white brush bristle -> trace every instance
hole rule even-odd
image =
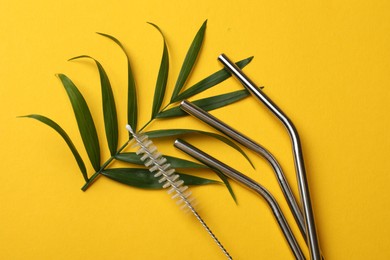
[[[136,154],[141,155],[141,160],[144,161],[145,166],[148,167],[151,174],[154,172],[154,177],[159,178],[160,183],[164,182],[163,188],[170,188],[167,193],[171,195],[172,199],[175,199],[182,210],[186,212],[191,211],[196,217],[209,234],[228,258],[228,259],[232,259],[232,258],[196,211],[193,205],[192,198],[189,198],[191,194],[187,186],[183,186],[184,181],[179,179],[179,175],[174,174],[175,170],[171,168],[169,163],[166,163],[167,160],[158,152],[156,147],[153,145],[152,141],[148,139],[146,135],[136,134],[129,124],[125,127],[132,135],[138,146],[140,147]]]
[[[162,154],[158,152],[157,148],[149,138],[144,134],[135,133],[131,126],[127,124],[126,128],[132,135],[135,142],[134,147],[138,147],[136,153],[144,163],[145,166],[148,167],[150,172],[154,173],[154,177],[159,178],[158,182],[161,183],[163,188],[169,188],[168,193],[171,194],[172,199],[175,199],[178,205],[183,204],[183,208],[194,210],[189,197],[192,193],[188,189],[188,187],[183,185],[184,181],[179,178],[181,177],[177,174],[174,175],[175,171],[167,161],[167,160]]]

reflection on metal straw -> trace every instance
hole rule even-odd
[[[295,127],[291,121],[272,100],[261,91],[240,69],[223,54],[218,57],[219,61],[223,63],[226,69],[232,73],[243,85],[247,90],[267,107],[283,124],[286,128],[290,136],[292,143],[293,154],[297,176],[298,184],[304,216],[307,233],[307,238],[311,259],[316,260],[320,260],[320,250],[311,202],[309,190],[303,157],[301,145],[298,133]]]
[[[196,148],[182,140],[175,140],[174,146],[179,149],[201,162],[208,166],[221,172],[228,177],[238,182],[253,191],[254,191],[263,197],[271,208],[274,215],[284,235],[287,240],[290,247],[296,259],[303,260],[305,259],[301,249],[298,244],[283,214],[278,204],[274,198],[266,189],[256,182],[248,177],[221,162],[200,150]]]
[[[247,137],[241,133],[235,130],[223,122],[207,112],[192,103],[187,100],[182,101],[180,106],[182,110],[202,121],[228,136],[239,143],[252,150],[258,154],[266,159],[272,167],[274,171],[280,186],[293,215],[304,238],[306,239],[306,233],[304,221],[301,211],[284,174],[279,164],[273,155],[267,150],[259,144]]]

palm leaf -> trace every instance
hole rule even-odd
[[[158,179],[153,176],[148,169],[132,168],[115,168],[113,169],[107,169],[101,172],[102,174],[109,178],[119,182],[127,185],[145,189],[162,189],[163,183],[159,183]],[[215,184],[220,183],[217,181],[203,178],[185,174],[177,173],[186,185],[198,185]]]
[[[176,169],[179,168],[207,168],[205,165],[186,160],[180,158],[169,156],[164,155],[164,156],[167,160],[171,166],[171,167]],[[115,159],[125,162],[126,162],[139,165],[144,165],[144,163],[136,153],[132,152],[127,152],[125,153],[121,153],[115,156]]]
[[[157,29],[161,34],[163,38],[164,45],[162,58],[159,71],[155,89],[151,118],[153,119],[158,113],[161,107],[164,97],[167,83],[169,68],[169,58],[167,46],[165,38],[162,32],[158,26],[152,23],[148,23]]]
[[[206,28],[207,23],[207,19],[198,31],[186,55],[185,59],[183,63],[177,80],[174,89],[171,99],[171,104],[173,101],[177,96],[180,92],[188,78],[190,73],[192,70],[195,64],[198,55],[202,45]]]
[[[232,92],[211,97],[193,101],[194,104],[206,111],[209,111],[223,107],[243,99],[249,96],[249,92],[245,89]],[[157,118],[167,118],[183,116],[188,114],[180,109],[180,106],[177,106],[170,109],[160,112],[157,116]]]
[[[217,139],[223,142],[236,150],[242,154],[247,160],[251,165],[254,169],[254,165],[244,151],[235,143],[229,139],[221,135],[214,133],[204,131],[189,129],[164,129],[160,130],[156,130],[143,133],[148,136],[148,137],[152,139],[154,138],[175,137],[192,134],[199,134],[209,136]]]
[[[75,57],[69,60],[73,60],[81,58],[88,58],[94,60],[97,66],[99,72],[101,85],[102,98],[103,112],[105,128],[106,136],[109,148],[111,155],[114,155],[116,153],[118,144],[118,123],[115,102],[110,82],[108,77],[103,67],[98,61],[91,57],[86,55]]]
[[[78,126],[79,130],[81,136],[86,150],[89,158],[93,167],[95,171],[99,171],[100,167],[100,150],[98,138],[96,129],[90,111],[86,102],[82,95],[74,84],[66,75],[62,74],[57,74],[62,83],[66,91],[71,102]]]
[[[125,54],[127,59],[128,79],[128,96],[127,117],[127,121],[130,126],[134,129],[137,129],[138,111],[136,88],[135,82],[131,67],[130,60],[130,59],[124,47],[119,40],[112,36],[107,34],[101,33],[97,33],[100,35],[108,38],[117,44],[122,50]]]
[[[173,101],[175,102],[190,98],[191,97],[204,91],[220,83],[227,79],[232,75],[224,69],[222,69],[205,78],[186,90],[184,91],[176,97]],[[251,62],[253,58],[253,56],[249,57],[236,63],[237,66],[242,69],[243,68]]]
[[[21,117],[31,118],[35,119],[47,125],[56,131],[64,140],[67,144],[71,151],[74,157],[85,180],[86,181],[88,181],[88,177],[85,165],[81,157],[73,143],[67,134],[57,123],[46,117],[41,115],[36,114],[32,114],[30,115],[23,116]]]

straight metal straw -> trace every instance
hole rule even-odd
[[[278,182],[289,206],[293,215],[304,238],[306,239],[306,231],[303,216],[296,200],[293,194],[286,178],[284,174],[280,165],[272,154],[265,148],[248,137],[239,132],[217,118],[190,102],[186,100],[181,102],[180,108],[187,113],[200,120],[206,123],[239,143],[252,150],[259,155],[265,158],[274,170]]]
[[[182,140],[179,139],[175,141],[174,146],[206,165],[221,172],[228,177],[234,180],[253,191],[262,196],[266,201],[271,208],[274,215],[296,259],[300,260],[304,260],[305,258],[300,247],[295,238],[279,206],[277,202],[271,194],[271,193],[258,183],[243,174],[221,162],[213,157],[207,154]]]
[[[312,206],[303,157],[301,145],[298,133],[292,122],[272,100],[267,96],[224,54],[221,54],[218,58],[219,61],[223,63],[226,69],[240,81],[247,90],[267,107],[283,124],[286,128],[289,134],[292,143],[292,147],[300,195],[304,216],[307,233],[307,238],[311,260],[321,260],[319,244]]]

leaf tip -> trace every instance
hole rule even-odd
[[[255,171],[256,169],[256,168],[252,161],[250,159],[250,162],[249,160],[250,164]]]
[[[146,23],[152,26],[160,32],[164,39],[164,37],[163,32],[161,30],[157,25],[151,22],[148,22]]]
[[[203,23],[199,31],[203,31],[204,33],[205,29],[206,31],[207,25],[208,20],[206,19]]]
[[[56,73],[55,76],[56,77],[61,81],[63,82],[64,80],[67,81],[65,80],[70,80],[65,74],[61,73]]]
[[[99,32],[94,32],[97,34],[101,36],[108,37],[109,37],[109,35],[105,33]]]
[[[113,41],[117,44],[122,48],[123,48],[122,44],[118,41],[118,39],[111,35],[106,33],[96,32],[98,35],[105,37]]]
[[[80,55],[78,56],[73,57],[67,60],[70,61],[71,61],[82,58],[89,58],[94,59],[90,56],[86,55]]]

